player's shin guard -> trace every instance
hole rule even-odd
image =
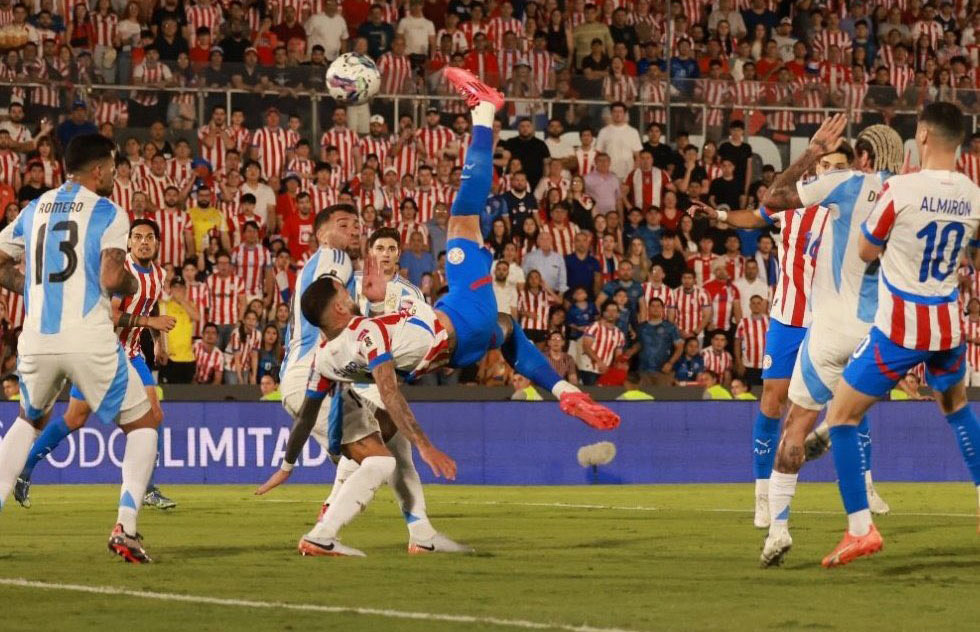
[[[959,410],[947,416],[947,420],[950,425],[959,446],[965,462],[971,474],[974,484],[980,487],[980,425],[969,404]]]
[[[501,352],[508,363],[520,374],[526,377],[535,384],[544,388],[558,396],[569,388],[560,388],[562,383],[571,386],[559,376],[543,353],[528,339],[524,331],[517,322],[513,321],[512,332],[510,336],[501,346]],[[578,390],[572,386],[571,390]]]
[[[830,426],[830,435],[832,443],[832,450],[839,487],[845,509],[848,515],[848,531],[854,536],[863,536],[870,530],[871,518],[865,483],[862,469],[861,454],[857,427],[848,425]]]
[[[478,216],[484,211],[492,183],[493,171],[493,143],[492,128],[474,123],[472,134],[472,139],[466,153],[461,182],[458,193],[452,204],[451,211],[451,216]]]
[[[138,428],[126,434],[126,446],[122,466],[122,483],[117,522],[122,525],[124,532],[129,535],[135,535],[138,512],[145,494],[156,461],[158,431],[153,428]]]
[[[15,484],[17,478],[24,466],[31,447],[37,435],[34,427],[26,420],[18,418],[11,426],[0,442],[0,509],[2,509],[9,495]]]
[[[164,437],[162,428],[157,428],[157,456],[154,460],[154,466],[150,473],[150,477],[147,484],[147,489],[153,489],[155,485],[153,481],[157,464],[157,459],[163,455],[164,445]]]
[[[394,435],[386,444],[388,448],[395,457],[396,467],[391,482],[391,486],[404,516],[410,536],[420,540],[427,540],[435,536],[436,532],[427,515],[426,505],[421,480],[413,461],[412,446],[409,440],[399,432]]]
[[[870,425],[868,416],[865,415],[857,427],[858,438],[861,451],[862,461],[862,468],[865,473],[871,472],[872,466],[872,443],[870,435]]]
[[[39,462],[49,455],[71,432],[62,416],[50,421],[34,442],[30,450],[27,461],[20,476],[26,480],[30,480],[33,470]]]
[[[798,473],[781,473],[777,471],[772,471],[769,481],[768,495],[770,511],[770,536],[780,532],[788,530],[788,523],[790,511],[790,505],[795,494],[795,490],[797,485]]]
[[[336,538],[341,528],[353,520],[372,499],[376,491],[381,485],[390,481],[396,466],[395,458],[390,456],[371,456],[364,459],[357,470],[347,480],[342,487],[334,503],[332,503],[320,522],[315,525],[306,537],[316,540]]]
[[[773,468],[778,444],[780,419],[767,416],[760,409],[753,425],[753,464],[756,481],[769,479]]]

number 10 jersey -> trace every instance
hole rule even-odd
[[[68,353],[115,349],[118,345],[111,319],[110,299],[100,281],[101,251],[114,248],[126,251],[129,223],[127,214],[114,203],[74,182],[70,181],[34,200],[0,234],[0,249],[18,260],[23,258],[25,265],[25,320],[19,342],[19,353],[23,355]]]

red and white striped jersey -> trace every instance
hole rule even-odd
[[[434,208],[437,203],[445,202],[445,195],[440,187],[432,186],[425,190],[417,189],[413,192],[412,196],[418,208],[418,221],[424,224],[433,219],[434,215]]]
[[[307,191],[310,182],[309,178],[313,176],[315,165],[314,161],[309,158],[295,157],[288,161],[286,167],[286,171],[295,173],[301,177],[301,189]]]
[[[177,186],[177,184],[169,175],[157,176],[151,172],[139,182],[137,190],[144,192],[147,196],[152,206],[159,208],[163,208],[165,191],[169,186]]]
[[[772,223],[775,216],[780,218],[779,255],[779,277],[775,286],[775,294],[770,311],[770,317],[783,324],[796,327],[809,327],[811,314],[807,301],[810,294],[816,262],[816,254],[827,218],[827,209],[818,205],[771,214],[764,207],[759,211],[763,218]]]
[[[710,347],[702,351],[702,359],[705,369],[712,371],[719,376],[724,376],[725,372],[731,370],[733,366],[733,360],[732,356],[728,351],[722,350],[719,352]]]
[[[967,360],[971,371],[976,372],[980,372],[980,342],[972,342],[975,340],[980,340],[980,320],[974,320],[967,318],[962,321],[963,335],[967,342]]]
[[[574,238],[580,231],[579,227],[575,224],[571,223],[567,223],[563,226],[557,226],[550,222],[545,224],[541,228],[542,232],[551,234],[553,238],[554,246],[555,251],[563,257],[573,252],[574,248]]]
[[[860,122],[862,119],[862,113],[869,88],[866,83],[856,83],[850,82],[840,87],[840,92],[843,96],[845,107],[851,110],[853,114],[853,120]]]
[[[713,254],[704,255],[698,254],[687,259],[687,266],[694,272],[696,285],[701,287],[712,278],[712,265],[719,257]]]
[[[158,258],[160,265],[171,264],[179,271],[187,254],[185,234],[190,227],[190,219],[185,211],[178,209],[162,209],[154,214],[154,219],[160,228],[160,246]]]
[[[623,350],[625,343],[625,337],[621,330],[617,327],[609,325],[604,325],[598,321],[593,323],[585,330],[583,337],[587,337],[593,339],[592,348],[594,352],[605,365],[611,366],[616,355]]]
[[[167,170],[168,176],[176,182],[178,187],[182,188],[185,183],[195,175],[191,166],[192,159],[181,160],[174,158],[168,161]]]
[[[633,206],[646,210],[650,205],[661,207],[663,193],[671,184],[670,178],[666,172],[654,166],[651,170],[646,171],[636,168],[627,175],[625,182],[627,189],[627,198]]]
[[[718,329],[727,330],[732,326],[735,306],[739,304],[739,290],[729,282],[715,279],[705,283],[704,290],[710,298],[712,309],[711,319],[706,329]]]
[[[753,106],[761,103],[765,90],[764,83],[757,81],[741,81],[732,84],[732,95],[734,104],[741,106]]]
[[[253,132],[244,126],[236,126],[232,125],[229,129],[231,138],[234,144],[234,148],[244,154],[251,144]]]
[[[412,75],[411,63],[407,56],[403,55],[397,56],[391,52],[387,52],[381,56],[378,61],[377,65],[382,77],[382,83],[381,92],[385,94],[392,94],[403,93],[405,85]]]
[[[59,161],[49,159],[41,161],[43,167],[44,175],[43,177],[44,185],[50,188],[54,188],[60,186],[63,182],[63,174],[61,165]]]
[[[611,102],[620,101],[628,103],[635,101],[638,95],[635,79],[625,74],[615,78],[611,73],[603,79],[603,94],[606,99]]]
[[[742,363],[746,368],[763,369],[763,361],[765,354],[765,347],[766,335],[769,328],[769,317],[764,315],[757,318],[751,317],[745,317],[739,323],[736,330],[736,338],[741,340]]]
[[[194,382],[200,384],[208,384],[212,382],[215,376],[216,371],[223,368],[224,362],[224,355],[220,349],[216,346],[208,350],[200,339],[199,340],[194,343],[193,348],[196,366],[194,378]]]
[[[851,70],[846,66],[842,64],[836,64],[828,61],[820,62],[820,81],[826,84],[842,85],[851,82]]]
[[[689,25],[700,24],[703,20],[705,16],[705,6],[707,3],[703,0],[680,0],[683,7],[683,14],[687,19]]]
[[[8,150],[0,153],[0,182],[13,185],[20,172],[20,158],[18,154]]]
[[[436,43],[439,44],[441,42],[443,35],[448,35],[451,37],[452,43],[451,53],[464,53],[469,49],[469,44],[466,36],[458,27],[455,31],[450,32],[446,29],[440,29],[436,34]],[[433,56],[440,51],[435,51]]]
[[[676,325],[681,332],[693,332],[700,321],[703,310],[711,307],[711,297],[702,289],[696,286],[689,291],[685,291],[684,286],[673,289],[672,298],[676,313]]]
[[[890,178],[882,189],[874,209],[862,227],[865,237],[876,245],[888,244],[881,258],[878,304],[874,325],[896,344],[913,350],[944,350],[957,347],[962,340],[957,304],[958,275],[954,274],[959,252],[965,244],[976,237],[980,219],[980,189],[963,173],[926,169],[919,172]]]
[[[914,69],[909,66],[894,65],[889,68],[889,81],[896,91],[900,98],[908,86],[914,78]]]
[[[705,104],[717,107],[709,107],[706,111],[706,125],[711,126],[718,127],[723,125],[725,112],[722,108],[727,106],[731,92],[731,84],[728,80],[722,79],[717,79],[706,78],[698,80],[702,98]]]
[[[815,77],[811,79],[798,79],[797,82],[799,89],[797,93],[800,98],[799,105],[814,110],[819,110],[824,104],[826,88],[819,79]],[[825,118],[824,112],[818,111],[799,112],[797,122],[801,124],[815,124],[819,125]]]
[[[126,258],[127,269],[136,277],[139,288],[135,294],[123,298],[120,307],[121,312],[137,316],[149,316],[157,302],[163,296],[165,272],[159,264],[151,261],[149,267],[143,267],[129,253]],[[131,359],[142,355],[140,339],[144,327],[124,327],[119,330],[119,339],[129,358]]]
[[[213,4],[207,7],[201,6],[187,6],[186,9],[187,20],[190,33],[188,44],[192,48],[196,40],[196,32],[198,28],[206,27],[211,31],[212,39],[217,38],[219,32],[218,28],[223,20],[220,7]]]
[[[429,244],[429,232],[426,226],[417,221],[399,221],[394,227],[399,233],[403,251],[407,248],[410,236],[416,232],[421,233],[426,244]]]
[[[287,149],[291,151],[294,150],[301,137],[299,133],[292,129],[288,128],[284,130],[286,138]]]
[[[117,100],[114,102],[110,102],[104,99],[101,99],[96,102],[93,115],[94,122],[98,127],[108,122],[118,127],[122,120],[128,118],[128,105],[125,101]]]
[[[158,63],[152,68],[148,67],[146,63],[142,63],[133,68],[133,83],[149,86],[159,85],[168,82],[172,79],[172,74],[168,66],[162,63]],[[131,98],[137,103],[143,106],[148,107],[156,106],[160,100],[157,92],[152,90],[141,90],[131,92]]]
[[[795,120],[793,111],[779,110],[767,114],[768,125],[770,129],[784,132],[795,131]],[[796,91],[797,85],[793,83],[773,83],[769,89],[769,98],[774,103],[778,102],[782,103],[785,99],[793,97]]]
[[[660,299],[664,304],[665,308],[670,308],[674,306],[673,301],[673,291],[667,285],[662,283],[656,286],[651,282],[647,281],[642,284],[644,304],[648,305],[651,300],[655,298]]]
[[[667,90],[666,83],[661,81],[643,81],[639,87],[640,100],[646,103],[663,104],[666,102],[666,94]],[[645,124],[655,123],[666,124],[666,111],[664,106],[654,106],[644,108],[646,112],[645,119]]]
[[[230,147],[225,146],[224,136],[220,134],[215,134],[212,143],[211,147],[205,146],[204,139],[210,129],[209,125],[204,125],[198,129],[197,136],[199,144],[199,152],[202,158],[208,161],[215,173],[223,171],[225,166],[225,154]],[[240,150],[243,148],[235,148]]]
[[[480,24],[472,20],[461,23],[459,27],[463,33],[467,41],[467,50],[472,49],[473,47],[475,36],[479,33],[481,33],[488,36],[489,24],[486,20]]]
[[[250,366],[250,361],[251,353],[259,348],[261,341],[261,334],[256,328],[245,335],[243,340],[240,327],[236,327],[231,334],[229,342],[225,350],[225,370],[234,370],[240,367],[244,370],[248,370]]]
[[[8,8],[4,9],[0,9],[0,27],[6,26],[12,23],[14,19],[13,10],[13,4]]]
[[[818,33],[813,39],[812,46],[818,50],[823,51],[825,59],[831,46],[836,46],[843,52],[851,51],[852,45],[852,41],[850,35],[842,30],[831,31],[826,29]]]
[[[487,35],[489,42],[491,42],[494,50],[503,50],[503,45],[504,35],[509,31],[520,37],[524,32],[524,27],[520,20],[513,18],[505,19],[498,16],[489,20],[487,31]]]
[[[419,151],[415,144],[406,143],[402,145],[398,151],[392,153],[392,165],[396,170],[400,179],[406,175],[414,175],[420,161]]]
[[[521,316],[521,327],[526,330],[546,330],[548,326],[548,321],[550,306],[547,295],[543,290],[535,292],[526,287],[518,293],[518,309]]]
[[[212,312],[212,303],[210,290],[206,284],[189,279],[184,279],[187,284],[188,299],[192,304],[196,306],[199,318],[194,324],[194,337],[200,337],[204,326],[208,321],[208,317]]]
[[[100,46],[112,46],[118,24],[118,16],[110,10],[106,15],[95,13],[90,14],[90,19],[95,32],[95,45]]]
[[[938,46],[939,42],[943,36],[943,26],[934,20],[919,20],[912,24],[910,31],[912,41],[916,41],[923,33],[929,37],[930,46],[935,50]]]
[[[118,177],[113,180],[113,191],[109,199],[128,212],[131,210],[133,194],[138,190],[132,180],[124,183]]]
[[[23,299],[23,295],[12,292],[4,288],[0,288],[0,299],[5,303],[7,311],[7,318],[11,329],[23,326],[25,315],[25,308]]]
[[[586,150],[581,147],[577,147],[575,151],[575,155],[578,169],[577,173],[583,177],[595,169],[595,161],[596,151],[594,147],[590,148]]]
[[[251,297],[257,296],[261,297],[264,293],[265,272],[272,264],[272,257],[269,250],[259,244],[252,246],[242,243],[233,251],[232,262],[236,267],[236,274],[243,280],[246,296]]]
[[[341,170],[340,176],[343,182],[347,182],[354,177],[356,168],[354,157],[354,148],[359,145],[359,139],[356,133],[352,130],[345,127],[341,128],[333,127],[324,133],[320,142],[322,148],[333,146],[337,147],[339,155],[339,159]]]
[[[959,156],[956,165],[957,170],[965,174],[976,184],[980,185],[980,156],[965,152]]]
[[[377,156],[380,165],[385,166],[392,144],[391,137],[386,137],[376,138],[372,136],[367,136],[359,140],[360,153],[365,159],[368,155],[373,154]]]
[[[237,324],[239,317],[239,299],[246,297],[244,281],[238,276],[234,274],[228,277],[223,277],[217,274],[213,274],[207,279],[206,284],[211,295],[211,301],[212,307],[210,317],[212,322],[219,325]]]
[[[313,208],[313,213],[315,214],[328,207],[337,203],[337,194],[334,188],[321,189],[319,186],[314,186],[307,191],[311,197]]]
[[[524,56],[520,50],[516,49],[504,49],[498,51],[496,54],[501,83],[508,81],[513,76],[516,65]]]
[[[252,147],[256,149],[263,177],[267,180],[272,176],[280,175],[286,162],[286,153],[288,145],[286,133],[282,128],[272,128],[264,127],[255,132],[252,138]]]
[[[740,278],[744,275],[745,258],[741,254],[737,254],[731,256],[727,253],[721,257],[725,264],[729,279],[733,281]]]
[[[553,62],[551,54],[547,51],[537,50],[530,50],[526,56],[527,60],[531,67],[531,74],[536,86],[540,92],[544,92],[549,88],[553,71]]]
[[[424,149],[424,158],[429,159],[438,159],[442,154],[443,149],[455,139],[455,133],[450,129],[442,125],[438,125],[434,128],[427,127],[417,130],[416,135]]]

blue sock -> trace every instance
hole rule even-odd
[[[871,471],[872,467],[872,444],[870,436],[870,423],[867,415],[865,415],[857,427],[859,444],[862,452],[862,471],[865,472]]]
[[[830,427],[829,431],[832,444],[832,449],[839,487],[845,509],[848,515],[869,508],[863,472],[861,449],[858,437],[858,430],[856,426],[841,425]]]
[[[969,404],[961,409],[947,416],[947,420],[951,427],[958,443],[965,462],[971,474],[974,484],[980,486],[980,425]]]
[[[753,427],[753,460],[755,479],[769,479],[774,465],[778,441],[780,419],[767,416],[760,410],[757,415]]]
[[[164,443],[162,428],[158,428],[157,441],[157,458],[162,460]],[[154,480],[155,473],[157,466],[157,461],[154,461],[154,465],[147,486],[147,490],[155,489]]]
[[[562,379],[539,349],[528,339],[519,324],[515,320],[512,334],[501,347],[501,351],[505,359],[516,371],[530,380],[537,385],[552,391],[554,386]]]
[[[491,187],[493,176],[493,137],[491,128],[478,125],[474,125],[472,131],[472,139],[466,153],[459,192],[454,200],[450,212],[451,216],[468,216],[479,215],[484,211]]]
[[[33,444],[24,468],[20,477],[30,480],[33,470],[37,464],[54,450],[70,433],[63,417],[59,417],[49,422]]]

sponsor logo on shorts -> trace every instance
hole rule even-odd
[[[465,253],[460,247],[456,247],[449,250],[447,254],[447,259],[450,263],[458,265],[463,262],[465,258]]]
[[[763,364],[763,369],[769,369],[771,368],[773,363],[772,356],[768,354],[767,353],[764,357]]]

